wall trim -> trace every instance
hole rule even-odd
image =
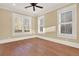
[[[35,38],[36,36],[35,35],[33,36],[22,37],[12,38],[8,38],[0,40],[0,44],[2,44],[12,42],[16,41],[23,40],[31,38]]]
[[[0,44],[9,43],[7,42],[12,42],[16,41],[23,40],[31,38],[35,38],[36,37],[46,40],[51,41],[62,44],[73,47],[78,48],[79,48],[79,43],[72,42],[63,40],[61,40],[53,38],[44,37],[39,35],[31,35],[33,36],[23,37],[15,38],[11,38],[0,40]]]

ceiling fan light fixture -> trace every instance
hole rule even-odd
[[[35,7],[43,9],[42,8],[44,7],[36,5],[39,3],[29,3],[32,5],[24,7],[26,8],[33,7],[33,11],[35,11]]]
[[[16,6],[16,4],[14,3],[11,5]]]

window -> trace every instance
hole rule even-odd
[[[40,16],[42,17],[38,17],[38,33],[44,33],[44,16]]]
[[[31,18],[27,17],[24,17],[23,24],[24,32],[31,32]]]
[[[31,17],[21,15],[17,14],[14,13],[13,16],[13,31],[14,35],[16,34],[20,34],[18,35],[23,34],[31,33]]]
[[[72,11],[68,11],[68,12],[61,13],[61,33],[64,34],[72,34]]]
[[[76,33],[77,29],[77,28],[76,22],[77,23],[76,19],[77,21],[76,17],[77,19],[76,15],[77,17],[76,10],[76,5],[71,5],[73,6],[70,6],[66,8],[59,10],[58,11],[58,34],[57,32],[58,37],[70,38],[71,39],[76,39],[77,35]]]

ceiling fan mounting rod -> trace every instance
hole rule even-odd
[[[36,6],[37,3],[29,3],[33,6]]]

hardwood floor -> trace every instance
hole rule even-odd
[[[38,38],[31,38],[33,39],[20,40],[21,41],[12,42],[4,44],[1,44],[0,47],[0,55],[3,56],[79,56],[79,49],[64,45],[49,41]]]

